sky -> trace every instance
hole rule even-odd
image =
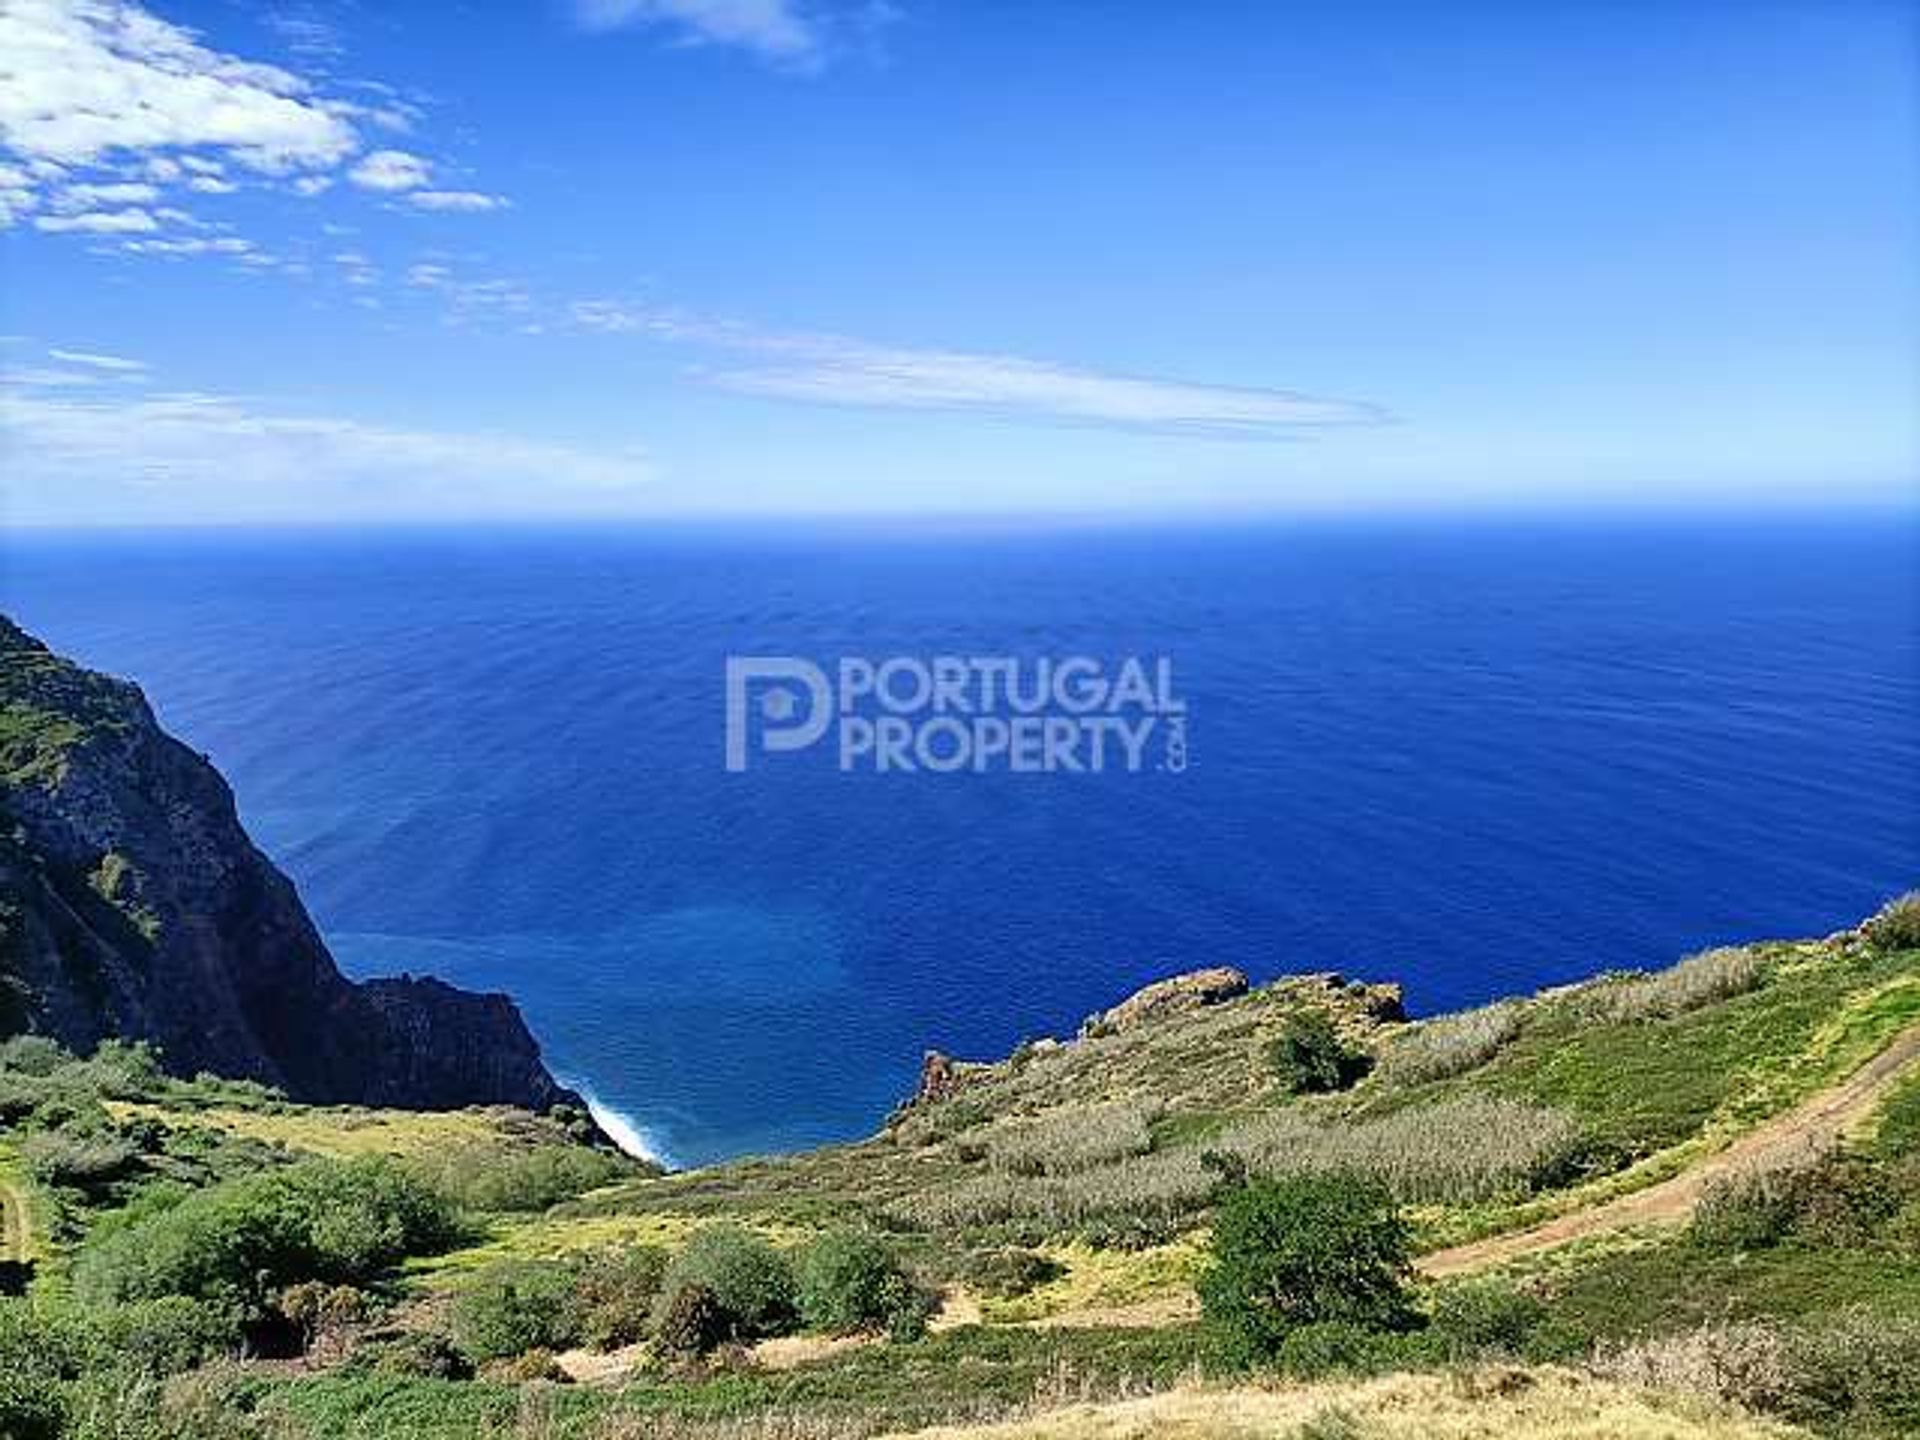
[[[146,0],[0,0],[0,518],[15,526],[766,516],[1321,513],[1609,505],[1904,505],[1920,477],[1918,6],[1873,0],[1445,3],[1059,0]]]

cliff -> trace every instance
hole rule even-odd
[[[556,1084],[512,1001],[408,977],[355,984],[341,975],[288,879],[253,845],[240,824],[228,785],[205,759],[163,732],[137,686],[75,666],[0,616],[0,1035],[30,1029],[82,1051],[109,1037],[146,1040],[160,1047],[168,1070],[256,1078],[304,1101],[435,1108],[499,1102],[539,1110],[575,1097]]]

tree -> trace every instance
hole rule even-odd
[[[1334,1174],[1256,1181],[1228,1192],[1216,1210],[1210,1261],[1198,1284],[1205,1319],[1233,1363],[1261,1364],[1273,1360],[1289,1333],[1303,1325],[1332,1322],[1389,1330],[1408,1324],[1409,1229],[1383,1186],[1359,1178]]]
[[[1339,1035],[1330,1017],[1322,1010],[1309,1010],[1290,1016],[1280,1034],[1267,1047],[1268,1066],[1284,1090],[1293,1094],[1325,1093],[1345,1089],[1358,1082],[1372,1068],[1372,1057],[1348,1047]]]

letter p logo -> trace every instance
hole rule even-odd
[[[728,656],[726,662],[726,702],[725,769],[736,774],[748,769],[750,690],[759,689],[758,711],[761,721],[759,746],[767,752],[799,750],[817,742],[826,732],[833,718],[832,694],[825,671],[811,662],[797,657],[769,656]]]

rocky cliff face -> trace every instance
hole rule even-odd
[[[573,1097],[554,1082],[512,1001],[410,977],[354,985],[340,974],[287,878],[247,839],[227,785],[206,760],[161,731],[137,686],[74,666],[0,616],[0,1034],[31,1028],[82,1051],[107,1037],[147,1040],[160,1047],[169,1070],[257,1078],[302,1100],[435,1108],[502,1102],[540,1110]]]

